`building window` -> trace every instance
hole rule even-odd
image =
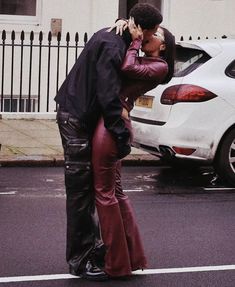
[[[35,24],[39,24],[41,11],[41,1],[43,0],[1,0],[0,3],[0,22],[9,23],[20,23],[24,24],[26,23]]]
[[[129,14],[130,9],[136,4],[139,3],[147,3],[151,4],[156,7],[161,11],[162,11],[162,0],[119,0],[119,18],[127,18]]]
[[[11,98],[4,98],[3,101],[3,109],[1,109],[5,112],[36,112],[38,108],[38,100],[35,98],[31,99],[23,98],[21,100],[17,98],[9,99]]]

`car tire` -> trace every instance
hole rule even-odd
[[[225,136],[222,141],[217,152],[216,157],[214,162],[214,166],[215,170],[219,176],[219,177],[223,179],[228,183],[233,186],[235,186],[235,129],[233,129],[226,135]],[[233,158],[234,162],[231,162]]]

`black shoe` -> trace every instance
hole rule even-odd
[[[93,262],[92,261],[88,261],[86,265],[86,271],[80,276],[83,278],[92,281],[105,281],[109,279],[109,276]]]
[[[69,273],[74,276],[80,276],[81,273],[78,272],[74,270],[75,269],[71,266],[69,266]]]

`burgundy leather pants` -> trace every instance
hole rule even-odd
[[[104,126],[103,119],[100,119],[94,134],[92,146],[92,162],[93,166],[95,195],[97,209],[100,223],[102,238],[106,248],[105,265],[105,271],[112,276],[124,276],[131,275],[131,271],[139,269],[144,269],[146,266],[146,260],[140,236],[131,205],[127,195],[123,193],[121,182],[121,176],[120,172],[121,168],[121,161],[117,159],[117,151],[116,144],[112,136]],[[131,124],[129,120],[125,120],[127,126],[131,131]]]

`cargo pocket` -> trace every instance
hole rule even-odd
[[[88,139],[72,139],[67,141],[66,152],[66,156],[68,156],[69,160],[72,161],[78,161],[78,162],[84,159],[90,159],[91,153],[91,151],[89,141]]]
[[[65,160],[65,173],[67,176],[70,175],[75,175],[84,177],[84,179],[88,177],[91,171],[91,152],[90,143],[88,139],[79,139],[75,138],[77,139],[72,139],[68,140],[66,145]]]

